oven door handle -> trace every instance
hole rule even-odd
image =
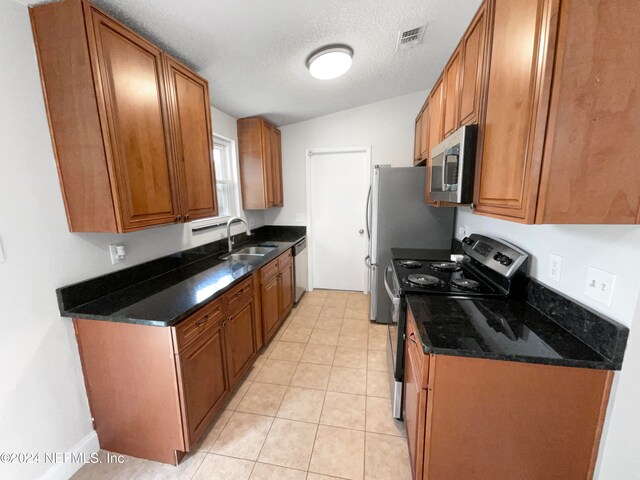
[[[399,306],[400,302],[400,298],[395,295],[389,285],[387,279],[388,281],[388,274],[393,271],[391,267],[386,267],[384,275],[384,285],[388,295],[394,307],[395,307]]]

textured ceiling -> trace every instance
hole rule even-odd
[[[434,83],[482,0],[171,0],[95,0],[96,4],[192,67],[209,80],[213,106],[237,118],[261,114],[280,126],[428,88]],[[315,49],[331,43],[346,43],[355,50],[352,68],[345,76],[324,82],[311,77],[305,65],[306,58]],[[422,45],[396,54],[395,48],[398,32],[427,24]],[[21,0],[26,3],[40,3],[36,1]]]

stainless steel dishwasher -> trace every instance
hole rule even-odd
[[[306,238],[304,238],[294,245],[293,249],[294,261],[295,291],[295,303],[297,304],[307,288],[308,282],[308,253],[307,249]]]

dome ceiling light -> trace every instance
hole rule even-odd
[[[347,72],[352,66],[353,49],[346,45],[328,45],[313,52],[307,59],[306,64],[312,76],[318,79],[325,80],[333,79],[341,76]]]

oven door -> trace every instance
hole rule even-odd
[[[397,419],[402,419],[403,369],[404,371],[404,347],[405,317],[404,298],[399,295],[399,287],[397,283],[391,267],[386,267],[384,275],[384,285],[391,302],[391,322],[388,326],[387,359],[389,365],[392,407],[392,416]],[[393,276],[393,288],[389,283],[389,276]]]

